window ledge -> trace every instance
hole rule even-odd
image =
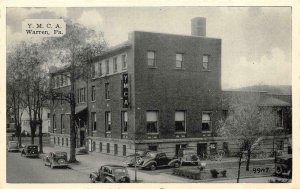
[[[202,131],[202,133],[212,133],[212,131]]]
[[[159,135],[159,133],[147,133],[147,135]]]
[[[186,132],[175,132],[175,134],[186,134]]]
[[[90,102],[96,102],[96,100],[92,101]]]
[[[98,131],[96,130],[91,131],[94,133],[95,133]]]
[[[205,72],[211,72],[211,70],[205,70],[203,69],[200,71]]]
[[[159,67],[155,66],[148,66],[149,69],[157,69]]]
[[[106,131],[106,134],[111,134],[111,131]]]
[[[179,68],[175,67],[174,69],[180,71],[185,71],[187,69],[185,68]]]

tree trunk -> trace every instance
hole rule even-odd
[[[39,153],[43,153],[43,145],[42,130],[42,120],[40,120],[39,123]]]
[[[249,171],[250,159],[251,153],[251,149],[248,149],[247,154],[247,158],[246,171]]]
[[[35,121],[30,121],[31,131],[31,144],[35,144],[34,143],[35,129],[34,129],[36,126],[34,122]]]
[[[135,147],[135,151],[134,149],[135,157],[135,182],[137,182],[137,167],[136,162],[137,160],[136,155],[137,157],[136,148],[136,144]]]
[[[240,175],[241,164],[242,162],[241,163],[243,153],[241,152],[240,152],[238,166],[238,170],[237,183],[239,183]]]
[[[69,161],[70,163],[75,162],[77,162],[76,157],[76,143],[75,126],[75,106],[76,108],[74,92],[75,90],[74,82],[72,82],[71,91],[71,98],[70,107],[71,111],[70,128],[70,157]]]

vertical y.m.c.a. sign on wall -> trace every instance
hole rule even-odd
[[[128,73],[124,73],[122,76],[122,90],[123,104],[123,108],[128,108],[129,104],[128,98],[129,94],[128,85]]]

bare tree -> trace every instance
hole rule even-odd
[[[272,135],[272,131],[276,128],[275,117],[274,111],[269,107],[264,107],[260,106],[259,102],[259,96],[254,93],[250,92],[245,92],[243,93],[237,93],[231,97],[228,101],[229,107],[228,117],[226,119],[219,121],[219,127],[218,131],[219,135],[226,137],[235,137],[239,148],[238,157],[239,155],[238,175],[237,182],[239,182],[240,172],[240,168],[243,155],[246,150],[247,158],[246,170],[249,171],[250,159],[251,154],[257,144],[262,141],[264,137],[268,135]]]

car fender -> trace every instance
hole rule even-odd
[[[94,172],[90,173],[90,178],[95,178],[95,180],[98,180],[98,173],[97,172]]]
[[[107,176],[106,178],[105,176],[104,182],[108,182],[107,181],[110,183],[114,183],[114,181],[111,177]]]
[[[146,167],[151,165],[152,164],[158,165],[157,164],[157,162],[153,160],[149,160],[151,161],[144,162],[143,167]]]
[[[181,163],[182,162],[178,159],[175,159],[171,160],[168,164],[168,166],[173,166],[177,161],[180,165]]]

